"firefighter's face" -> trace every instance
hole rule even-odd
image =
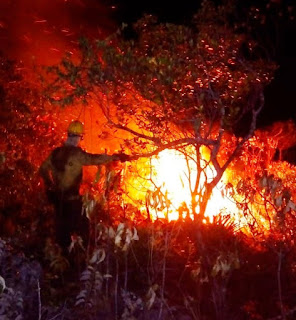
[[[81,135],[71,135],[69,136],[71,140],[71,144],[75,145],[76,146],[78,145],[83,138],[83,136]]]

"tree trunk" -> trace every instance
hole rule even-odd
[[[192,210],[194,214],[194,220],[198,220],[201,221],[205,218],[206,208],[212,194],[213,189],[216,184],[214,185],[211,183],[206,185],[206,189],[204,194],[198,204],[196,201],[194,196],[192,199]],[[196,212],[196,208],[199,207],[199,212]],[[195,208],[194,206],[195,204]]]

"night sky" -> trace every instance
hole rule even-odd
[[[185,0],[178,2],[163,0],[144,0],[140,1],[128,0],[42,0],[38,1],[32,0],[0,0],[0,51],[11,58],[22,62],[29,68],[36,64],[56,64],[67,51],[75,54],[75,48],[79,36],[83,35],[102,38],[117,28],[123,21],[130,25],[138,19],[145,13],[151,13],[159,17],[159,21],[166,21],[178,23],[189,22],[201,3],[197,0]],[[259,126],[268,125],[275,121],[291,119],[296,120],[296,101],[295,97],[296,89],[296,82],[294,78],[296,71],[296,21],[289,24],[287,28],[281,30],[280,37],[279,52],[277,56],[277,62],[280,67],[276,73],[276,77],[266,90],[266,105],[259,119]],[[274,2],[281,2],[281,0],[270,0]]]

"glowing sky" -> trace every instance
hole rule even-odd
[[[111,19],[112,13],[112,8],[100,4],[95,0],[0,0],[0,51],[12,58],[18,60],[22,60],[26,64],[36,62],[42,64],[50,64],[58,62],[63,54],[67,51],[72,52],[75,48],[80,35],[94,36],[99,38],[114,30],[116,25]]]

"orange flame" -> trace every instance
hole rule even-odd
[[[187,208],[190,208],[191,198],[190,188],[195,184],[197,171],[196,166],[193,160],[186,160],[182,154],[174,150],[165,150],[158,155],[158,157],[153,158],[151,164],[154,169],[153,180],[156,186],[160,187],[163,195],[166,195],[171,204],[166,213],[157,211],[157,217],[164,217],[167,213],[168,220],[175,220],[179,218],[178,208],[186,203]],[[224,176],[214,189],[212,195],[208,204],[205,216],[208,217],[209,221],[212,221],[214,216],[222,212],[226,214],[232,212],[237,212],[237,208],[234,201],[233,201],[226,195],[225,188],[227,181],[227,173]],[[205,170],[205,174],[201,176],[200,185],[204,184],[205,180],[210,181],[215,175],[215,169],[209,164]]]

